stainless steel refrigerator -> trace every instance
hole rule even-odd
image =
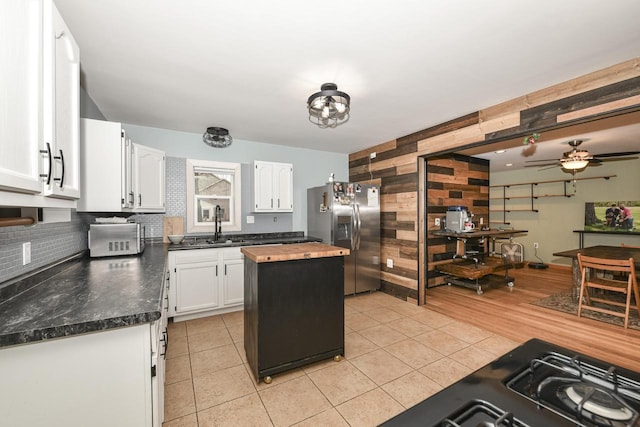
[[[380,289],[380,201],[379,188],[373,185],[342,182],[334,182],[321,186],[307,189],[307,213],[308,235],[320,238],[326,243],[350,249],[351,254],[345,258],[344,268],[345,272],[345,295]]]

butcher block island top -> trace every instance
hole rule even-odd
[[[241,252],[248,258],[257,263],[273,262],[306,259],[340,256],[345,256],[350,254],[350,250],[345,248],[339,247],[317,242],[304,243],[272,246],[253,246],[241,248]]]

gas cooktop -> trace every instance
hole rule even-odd
[[[543,341],[535,339],[529,341],[447,388],[386,422],[382,426],[437,426],[446,427],[469,426],[519,426],[523,427],[580,426],[640,427],[640,373],[633,372]]]

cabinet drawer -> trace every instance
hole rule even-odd
[[[220,250],[218,249],[196,249],[194,250],[186,250],[176,251],[170,254],[173,256],[176,265],[211,261],[217,261],[219,256]]]

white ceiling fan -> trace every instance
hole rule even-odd
[[[577,139],[566,142],[572,149],[564,153],[560,159],[552,159],[530,160],[525,163],[537,163],[524,166],[527,167],[552,167],[561,166],[564,170],[574,171],[583,169],[589,166],[598,165],[603,162],[636,159],[635,155],[640,153],[640,151],[593,154],[586,150],[578,149],[584,140]]]

